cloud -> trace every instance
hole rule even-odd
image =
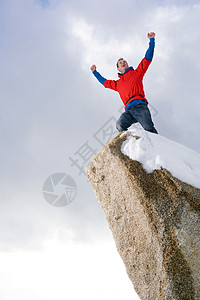
[[[199,29],[199,12],[200,8],[199,4],[177,3],[171,3],[160,6],[153,5],[141,13],[141,5],[138,6],[138,14],[135,15],[136,19],[129,17],[130,12],[126,10],[127,1],[125,4],[126,17],[122,25],[123,33],[115,31],[120,26],[117,23],[114,29],[111,24],[114,19],[109,18],[110,27],[102,21],[101,25],[98,17],[95,24],[89,21],[91,17],[80,18],[78,17],[71,18],[70,25],[73,41],[80,50],[80,54],[77,58],[85,72],[89,65],[95,63],[99,71],[104,77],[116,79],[116,74],[115,61],[120,56],[125,57],[134,66],[136,66],[145,53],[147,46],[146,34],[150,28],[156,32],[156,46],[154,60],[144,80],[147,93],[153,106],[159,111],[157,127],[161,128],[160,133],[198,150],[196,138],[193,142],[185,136],[191,136],[193,128],[197,128],[195,132],[197,134],[199,128],[198,121],[198,117],[188,119],[193,125],[182,130],[183,121],[188,115],[195,114],[190,103],[192,96],[192,102],[199,106],[197,89],[198,83],[199,63],[198,59]],[[144,18],[137,19],[141,14]],[[133,26],[137,20],[137,27]],[[186,129],[189,134],[184,134]],[[167,112],[163,116],[163,111]]]
[[[0,11],[1,35],[0,42],[1,58],[0,79],[2,83],[0,94],[0,123],[1,153],[0,157],[1,169],[0,177],[1,185],[1,229],[2,251],[7,252],[19,250],[27,252],[32,250],[41,251],[44,241],[50,240],[56,232],[61,240],[76,242],[89,243],[93,240],[110,239],[110,235],[104,215],[85,178],[78,175],[78,169],[71,167],[69,156],[74,157],[77,150],[87,141],[95,148],[100,149],[100,144],[94,143],[94,134],[112,116],[118,117],[121,101],[118,94],[103,88],[92,75],[89,68],[94,63],[105,78],[117,79],[116,60],[123,55],[134,68],[143,57],[148,46],[147,31],[156,31],[156,45],[154,59],[144,79],[145,92],[150,103],[158,112],[154,119],[155,124],[161,134],[165,136],[199,151],[199,114],[198,85],[200,64],[198,59],[199,55],[200,6],[198,1],[149,1],[124,1],[96,2],[88,0],[75,2],[69,1],[12,1],[0,1]],[[42,196],[42,186],[47,177],[56,172],[68,172],[76,181],[79,190],[76,198],[68,207],[57,209],[49,205]]]
[[[54,300],[59,298],[60,300],[68,298],[77,299],[94,299],[94,294],[96,299],[106,299],[109,290],[109,297],[120,299],[125,296],[128,299],[139,299],[135,294],[131,282],[129,281],[123,264],[112,241],[111,242],[95,243],[91,245],[81,244],[76,244],[68,242],[60,242],[55,236],[53,239],[45,241],[45,246],[42,252],[32,251],[28,252],[22,251],[10,254],[3,253],[0,258],[1,266],[1,272],[0,276],[2,285],[0,294],[2,299],[11,298],[18,300],[33,299],[42,300],[46,298]],[[1,276],[2,272],[5,276]],[[91,264],[88,263],[90,260]]]
[[[41,186],[46,177],[57,171],[67,171],[69,164],[68,160],[85,141],[91,139],[93,135],[121,105],[120,99],[116,93],[104,89],[92,75],[89,69],[90,65],[95,63],[102,75],[108,78],[117,78],[115,63],[119,56],[124,56],[135,68],[144,55],[148,45],[148,40],[146,35],[150,28],[157,33],[155,55],[154,60],[144,80],[146,93],[150,102],[158,111],[155,122],[160,133],[172,138],[197,149],[199,144],[195,137],[191,138],[193,132],[198,133],[198,109],[193,109],[199,107],[197,86],[199,70],[198,52],[199,20],[199,5],[163,5],[154,4],[150,7],[137,2],[126,1],[122,7],[119,1],[115,2],[115,10],[110,3],[106,9],[89,1],[81,2],[79,6],[63,1],[49,2],[49,9],[44,9],[38,6],[36,2],[21,1],[20,6],[8,1],[4,8],[4,42],[2,46],[2,68],[0,74],[3,85],[1,92],[1,125],[2,148],[1,161],[4,171],[1,176],[5,194],[11,183],[14,190],[31,184],[37,188],[39,181]],[[88,190],[84,183],[80,183],[82,190]],[[190,126],[182,126],[186,119]],[[78,175],[75,168],[71,172]],[[123,23],[119,17],[123,16]],[[99,15],[95,14],[99,9]]]
[[[96,26],[89,22],[83,18],[71,17],[69,24],[69,31],[72,35],[74,37],[73,41],[77,40],[76,44],[81,50],[81,56],[77,58],[81,61],[82,68],[86,69],[92,61],[96,60],[106,68],[106,65],[109,65],[109,69],[113,68],[113,64],[122,55],[133,59],[134,55],[135,56],[140,59],[144,56],[148,44],[147,33],[145,31],[145,35],[133,34],[133,29],[128,30],[130,31],[125,31],[123,35],[119,37],[115,32],[109,31],[108,37],[105,33],[106,30],[104,24]]]

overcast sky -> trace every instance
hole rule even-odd
[[[1,283],[0,298],[4,300],[88,299],[138,299],[126,274],[125,268],[116,250],[112,236],[103,213],[85,176],[80,170],[87,164],[92,153],[97,152],[106,141],[117,132],[107,130],[114,128],[115,120],[119,117],[122,110],[122,103],[117,93],[106,89],[95,79],[90,70],[91,64],[96,64],[99,72],[108,79],[117,79],[116,60],[122,56],[135,68],[144,56],[148,45],[147,33],[153,30],[156,34],[156,47],[153,61],[144,79],[146,96],[149,101],[155,125],[161,135],[190,147],[199,152],[200,144],[199,136],[200,128],[199,74],[200,70],[199,50],[200,22],[200,1],[155,1],[124,0],[96,1],[88,0],[78,1],[56,0],[0,0],[0,140],[1,187],[0,218],[0,279]],[[76,182],[77,194],[69,205],[61,207],[50,205],[43,195],[44,185],[52,175],[59,173],[66,174]],[[85,148],[87,154],[82,155]]]

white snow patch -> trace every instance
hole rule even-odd
[[[172,175],[180,180],[189,184],[197,188],[200,188],[200,153],[197,152],[187,147],[170,140],[160,135],[155,134],[136,128],[138,129],[132,129],[127,132],[131,135],[123,142],[121,150],[123,154],[129,156],[133,160],[139,161],[143,166],[144,169],[149,173],[153,172],[153,170],[158,169],[164,168],[171,172]],[[138,135],[139,139],[133,138]]]

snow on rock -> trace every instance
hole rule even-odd
[[[129,156],[133,160],[139,161],[143,166],[144,169],[149,173],[156,169],[166,168],[172,175],[180,180],[189,184],[197,188],[200,188],[200,153],[180,144],[170,140],[160,135],[155,134],[136,128],[138,129],[132,129],[124,133],[124,134],[128,133],[129,135],[126,141],[123,142],[121,150],[123,154]]]
[[[200,299],[200,201],[200,190],[191,185],[199,186],[200,155],[192,150],[171,141],[161,136],[138,130],[129,132],[120,133],[115,136],[94,155],[86,168],[87,177],[104,212],[120,255],[125,265],[127,273],[135,288],[141,300],[188,299]],[[183,180],[192,184],[185,184]],[[176,181],[175,176],[181,179]],[[162,168],[161,170],[151,171]],[[150,173],[147,173],[144,168]]]

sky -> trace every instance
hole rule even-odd
[[[0,180],[1,184],[0,203],[0,279],[1,285],[0,296],[1,300],[14,300],[79,299],[122,299],[139,299],[134,291],[122,261],[118,254],[105,216],[84,174],[84,169],[93,154],[99,151],[108,140],[117,133],[115,123],[123,110],[122,103],[117,93],[104,88],[91,73],[90,66],[95,63],[98,71],[107,79],[117,79],[116,60],[123,56],[134,69],[144,56],[148,46],[147,32],[156,32],[156,44],[153,61],[144,79],[144,87],[155,126],[159,133],[165,137],[189,147],[199,152],[200,144],[199,137],[200,125],[199,118],[200,104],[198,92],[200,65],[199,56],[200,40],[200,1],[174,1],[126,0],[122,2],[118,0],[103,1],[27,0],[0,0],[0,142]]]

